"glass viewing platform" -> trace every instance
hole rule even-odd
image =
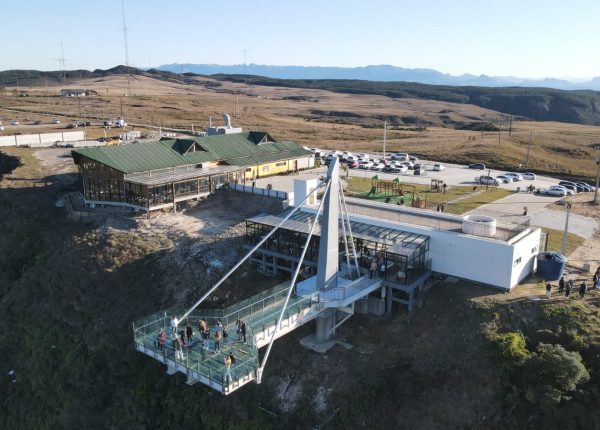
[[[224,309],[198,309],[191,313],[187,319],[179,323],[177,336],[185,335],[185,329],[188,324],[192,327],[194,333],[190,342],[185,344],[180,354],[176,351],[175,336],[170,327],[171,319],[182,314],[181,309],[171,308],[136,321],[133,325],[135,347],[139,351],[167,365],[168,373],[182,372],[188,376],[187,384],[200,382],[224,394],[228,394],[256,378],[259,365],[258,349],[268,344],[283,306],[290,282],[286,282],[249,298]],[[318,293],[306,296],[292,295],[284,313],[280,328],[277,333],[276,338],[284,335],[303,324],[311,320],[319,313]],[[221,339],[219,351],[216,350],[215,339],[216,325],[219,320],[229,337]],[[197,324],[201,319],[205,321],[210,332],[208,340],[203,340]],[[246,325],[246,343],[236,332],[236,320],[244,321]],[[235,360],[228,371],[224,365],[225,356],[233,353]],[[163,346],[158,340],[161,330],[167,335]]]

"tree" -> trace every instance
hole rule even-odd
[[[576,390],[577,386],[588,381],[590,377],[588,372],[583,363],[579,353],[565,350],[561,345],[553,345],[540,343],[537,348],[537,352],[532,354],[525,364],[523,375],[527,386],[525,394],[526,398],[533,403],[540,403],[543,407],[548,408],[559,403],[562,399],[567,398],[566,394]]]

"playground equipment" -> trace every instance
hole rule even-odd
[[[395,196],[400,196],[404,195],[404,185],[398,177],[392,180],[381,179],[377,174],[372,179],[372,186],[369,195],[376,194],[381,194]]]
[[[439,179],[431,179],[431,184],[430,191],[433,192],[442,192],[443,190],[444,181]]]

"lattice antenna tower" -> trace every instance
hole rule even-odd
[[[130,64],[129,63],[128,43],[127,32],[127,28],[125,19],[124,0],[121,0],[122,6],[122,21],[124,41],[125,55],[125,65],[127,69],[129,69]],[[127,95],[131,94],[130,93],[130,77],[129,70],[127,73]]]

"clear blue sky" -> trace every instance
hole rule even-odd
[[[240,64],[247,49],[247,63],[280,65],[358,66],[384,64],[414,68],[432,68],[451,74],[465,73],[527,77],[568,77],[585,78],[600,75],[600,0],[362,0],[254,0],[208,1],[196,0],[124,0],[128,32],[130,65],[144,67],[176,62],[191,63]],[[120,0],[5,0],[0,7],[2,12],[0,70],[18,68],[59,70],[60,42],[63,41],[67,68],[108,68],[125,62]]]

